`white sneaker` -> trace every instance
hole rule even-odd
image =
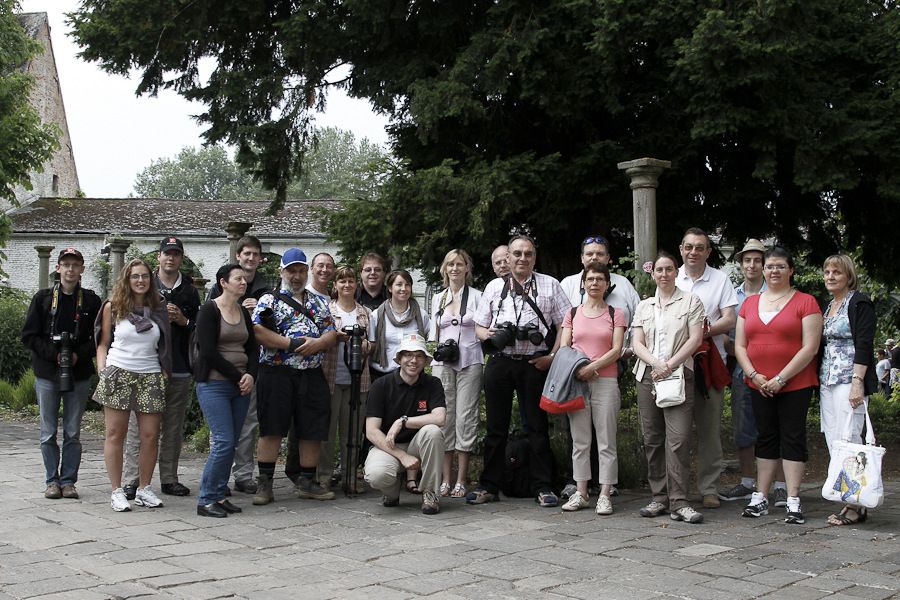
[[[703,520],[703,515],[689,506],[685,506],[670,513],[670,519],[677,521],[684,521],[688,523],[701,523]]]
[[[136,505],[151,508],[162,507],[163,503],[156,495],[149,486],[137,489],[135,499],[134,501]]]
[[[119,487],[112,492],[110,505],[113,510],[117,512],[125,512],[131,510],[131,505],[127,499],[123,488]]]
[[[570,495],[569,500],[560,508],[564,511],[576,511],[585,508],[589,506],[588,497],[582,495],[580,492],[576,491],[574,494]]]
[[[613,513],[613,507],[609,496],[606,496],[601,494],[598,498],[596,506],[596,515],[609,515]]]

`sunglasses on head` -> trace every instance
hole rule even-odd
[[[592,237],[587,237],[583,240],[582,245],[583,246],[594,243],[605,245],[609,245],[605,237],[599,236],[590,236]]]

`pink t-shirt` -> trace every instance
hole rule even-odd
[[[626,327],[623,311],[617,308],[614,309],[614,320],[611,324],[608,308],[599,315],[594,317],[585,316],[583,305],[578,307],[573,323],[571,311],[567,312],[563,324],[563,328],[569,328],[573,329],[572,342],[573,347],[582,352],[593,361],[609,351],[612,347],[614,327]],[[600,377],[617,377],[617,367],[615,362],[597,371]]]

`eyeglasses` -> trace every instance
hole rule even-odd
[[[685,252],[691,252],[695,250],[698,252],[704,252],[707,248],[707,246],[703,244],[693,245],[695,244],[682,244],[681,247]]]
[[[134,273],[129,276],[130,280],[136,281],[143,280],[149,280],[152,276],[148,273]]]
[[[366,267],[362,269],[363,274],[364,273],[372,273],[383,272],[383,269],[380,267]]]
[[[589,284],[605,282],[607,281],[605,277],[601,276],[597,276],[599,277],[586,277],[585,279],[585,283]]]
[[[786,264],[766,264],[763,268],[767,271],[785,271],[790,267]]]
[[[591,236],[585,238],[582,242],[582,246],[586,246],[586,245],[594,243],[601,244],[608,247],[608,243],[607,239],[601,236]]]
[[[511,252],[512,256],[518,258],[523,257],[528,258],[532,258],[536,255],[534,251],[525,251],[517,250]]]

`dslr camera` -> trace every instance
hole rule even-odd
[[[68,392],[74,389],[72,368],[73,354],[72,344],[73,340],[70,332],[62,332],[51,337],[52,341],[58,350],[59,354],[59,392]]]
[[[507,346],[514,344],[516,337],[516,332],[517,328],[512,322],[503,322],[495,325],[493,334],[482,342],[483,353],[488,354],[500,351]]]
[[[539,327],[535,324],[531,323],[522,326],[516,327],[516,339],[522,341],[526,340],[535,345],[540,345],[544,340],[544,336],[540,331]]]
[[[362,348],[362,343],[365,337],[366,329],[357,324],[350,326],[346,326],[342,328],[342,332],[349,336],[349,340],[345,345],[344,354],[344,360],[351,374],[360,374],[363,372],[364,358]]]
[[[457,340],[449,339],[438,345],[433,355],[435,360],[448,363],[453,363],[458,361],[460,357],[460,352]]]

